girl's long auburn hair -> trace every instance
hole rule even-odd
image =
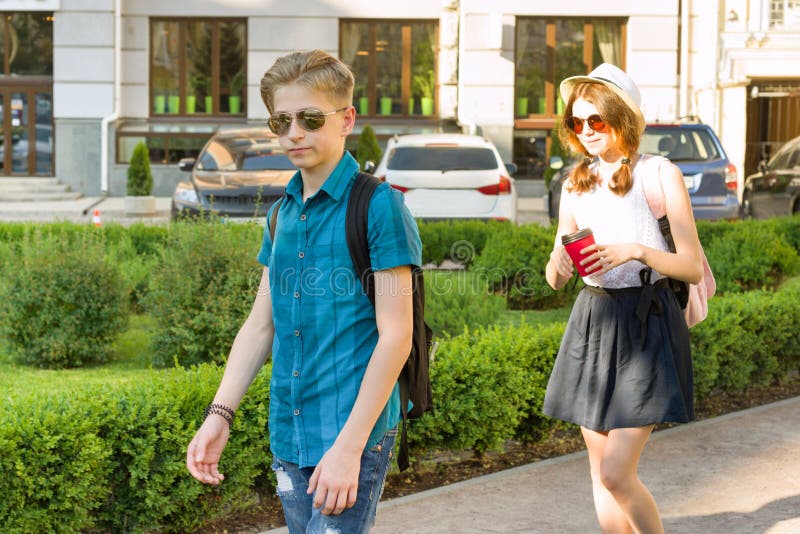
[[[585,82],[577,85],[567,103],[559,134],[562,145],[567,146],[574,152],[585,156],[582,162],[571,172],[567,191],[580,193],[590,191],[598,181],[598,177],[590,172],[589,164],[593,158],[582,144],[575,133],[567,126],[567,121],[572,115],[573,102],[581,97],[595,106],[606,124],[611,130],[612,141],[625,157],[632,160],[639,148],[640,134],[636,115],[620,97],[601,83]],[[632,188],[632,170],[630,164],[622,164],[614,174],[609,186],[612,192],[623,197]]]

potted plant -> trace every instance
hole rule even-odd
[[[529,112],[529,97],[533,88],[532,80],[523,74],[517,81],[516,88],[517,92],[516,105],[516,116],[528,116]]]
[[[392,112],[393,101],[398,92],[397,89],[398,85],[396,80],[388,80],[381,84],[381,91],[382,95],[379,102],[380,104],[380,115],[390,115]]]
[[[435,87],[435,74],[433,70],[428,70],[421,73],[415,74],[412,81],[414,94],[420,96],[421,110],[422,115],[433,115],[433,95]]]
[[[229,99],[229,112],[232,114],[240,113],[241,109],[241,93],[243,82],[243,71],[239,70],[230,78],[229,87],[230,92]]]
[[[354,91],[354,99],[356,99],[358,103],[357,108],[360,115],[369,115],[369,100],[366,94],[366,88],[364,84],[356,84]]]
[[[196,104],[197,98],[204,98],[205,109],[206,113],[210,113],[212,106],[212,98],[210,95],[210,79],[204,74],[196,73],[191,77],[190,82],[192,93],[187,96],[187,113],[194,113],[196,110]]]
[[[156,198],[152,196],[153,180],[150,166],[148,149],[144,142],[139,142],[134,149],[127,172],[127,192],[124,203],[126,215],[154,215],[156,211]]]

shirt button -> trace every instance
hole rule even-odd
[[[299,409],[295,409],[293,412],[295,416],[299,416],[300,415],[300,411]]]
[[[292,372],[294,377],[298,377],[300,373],[298,373],[300,372],[296,370]]]
[[[300,298],[300,294],[299,292],[295,292],[294,294],[294,298]]]
[[[298,255],[300,259],[304,258],[305,255],[304,252],[300,251]]]
[[[300,215],[300,219],[301,221],[305,221],[307,217],[305,214],[301,214],[303,215]]]
[[[300,335],[300,331],[299,330],[295,330],[294,332],[294,336],[297,337],[301,336]]]

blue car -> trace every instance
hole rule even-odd
[[[713,220],[738,218],[739,212],[737,174],[735,166],[729,160],[716,134],[707,124],[694,123],[648,124],[641,139],[639,152],[665,156],[682,171],[692,204],[695,219]],[[551,181],[548,191],[548,207],[550,218],[558,218],[558,208],[563,180],[568,176],[571,165],[565,167],[558,157],[550,165],[560,167]]]

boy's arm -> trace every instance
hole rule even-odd
[[[234,340],[221,382],[213,401],[236,410],[248,388],[271,352],[274,332],[272,312],[271,295],[269,291],[268,270],[264,268],[258,291],[251,311]],[[202,482],[217,485],[224,477],[218,470],[219,459],[227,443],[230,431],[227,421],[221,415],[211,414],[206,418],[189,445],[187,451],[187,468],[193,476]]]
[[[411,350],[413,323],[412,279],[410,266],[403,266],[375,272],[375,301],[378,341],[367,367],[353,408],[345,424],[333,445],[325,454],[315,469],[309,482],[309,493],[316,491],[314,507],[323,507],[322,514],[339,514],[346,508],[352,507],[356,501],[361,457],[370,434],[388,400]]]

